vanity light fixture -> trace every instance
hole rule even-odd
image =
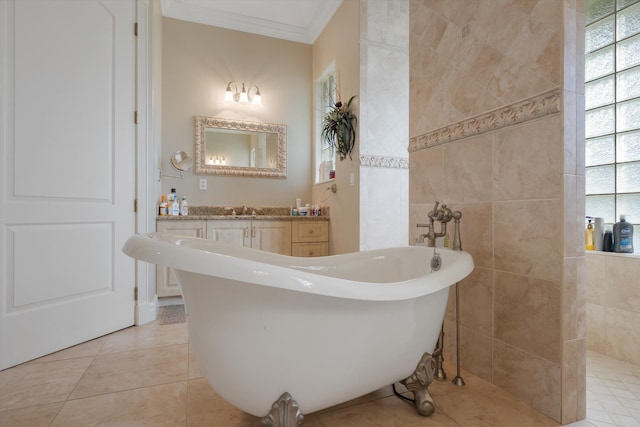
[[[241,91],[238,91],[237,85],[232,81],[228,83],[225,93],[225,102],[233,101],[245,104],[249,103],[256,105],[261,105],[261,97],[260,90],[258,86],[254,84],[250,86],[248,90],[245,88],[245,84],[243,81]],[[254,86],[255,88],[255,94],[251,98],[249,93]]]

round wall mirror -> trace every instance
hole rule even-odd
[[[171,157],[171,163],[173,167],[179,171],[184,172],[188,171],[192,168],[193,164],[193,159],[189,155],[189,154],[184,151],[175,151]]]

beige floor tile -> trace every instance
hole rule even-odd
[[[187,380],[187,373],[188,367],[187,344],[152,348],[101,355],[97,356],[72,393],[71,398],[74,399],[156,385]]]
[[[464,378],[466,385],[462,387],[455,386],[450,381],[442,382],[435,382],[431,385],[430,390],[438,409],[447,414],[461,426],[488,427],[509,427],[513,426],[526,427],[545,427],[558,426],[556,422],[493,385],[484,381],[478,377],[467,374]]]
[[[85,372],[93,358],[77,358],[67,360],[21,365],[0,372],[0,411],[65,401],[78,381]]]
[[[165,346],[171,345],[184,344],[188,343],[188,332],[186,323],[178,324],[160,325],[157,321],[152,324],[141,327],[133,327],[122,330],[110,335],[100,352],[102,354]]]
[[[166,427],[175,426],[183,427],[186,423],[186,381],[155,386],[69,401],[65,404],[51,426],[67,427],[104,426],[125,426],[129,427],[140,426]]]
[[[28,363],[38,363],[61,360],[71,359],[81,357],[91,357],[97,355],[105,343],[108,339],[108,335],[59,351],[34,360]]]
[[[260,425],[260,419],[241,411],[225,401],[216,393],[204,378],[189,380],[188,387],[187,426],[191,427],[204,426],[211,427],[252,427]]]
[[[460,427],[444,411],[437,411],[429,417],[424,417],[418,414],[413,406],[392,396],[353,406],[347,407],[335,411],[318,414],[318,418],[325,426],[346,427],[411,427],[415,426],[444,427]]]
[[[394,395],[393,391],[392,386],[387,386],[375,391],[360,397],[316,412],[318,414],[335,411],[349,407],[358,405]]]
[[[201,378],[202,376],[196,357],[191,344],[189,344],[188,349],[188,374],[188,378],[191,379]]]
[[[54,404],[35,406],[31,407],[0,412],[0,426],[23,427],[47,427],[51,425],[51,423],[58,412],[63,405],[63,402],[53,403]]]

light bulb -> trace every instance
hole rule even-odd
[[[259,90],[258,88],[252,100],[252,104],[257,105],[261,105],[261,95]]]
[[[248,95],[245,89],[244,82],[243,85],[242,90],[240,94],[239,101],[241,103],[248,103]]]
[[[226,89],[224,101],[227,102],[233,101],[233,93],[230,86],[231,83],[229,83]]]

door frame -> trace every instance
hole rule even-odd
[[[136,198],[137,202],[136,223],[136,233],[145,233],[155,230],[156,195],[159,187],[157,170],[159,153],[160,106],[155,101],[159,99],[160,81],[153,77],[160,74],[154,72],[161,59],[160,49],[162,16],[160,2],[156,0],[137,0],[137,23],[136,54],[137,74],[136,78],[137,112],[136,141]],[[154,265],[148,263],[136,261],[135,285],[137,290],[137,299],[135,303],[135,324],[140,325],[156,320],[158,304],[156,293],[156,270]]]

